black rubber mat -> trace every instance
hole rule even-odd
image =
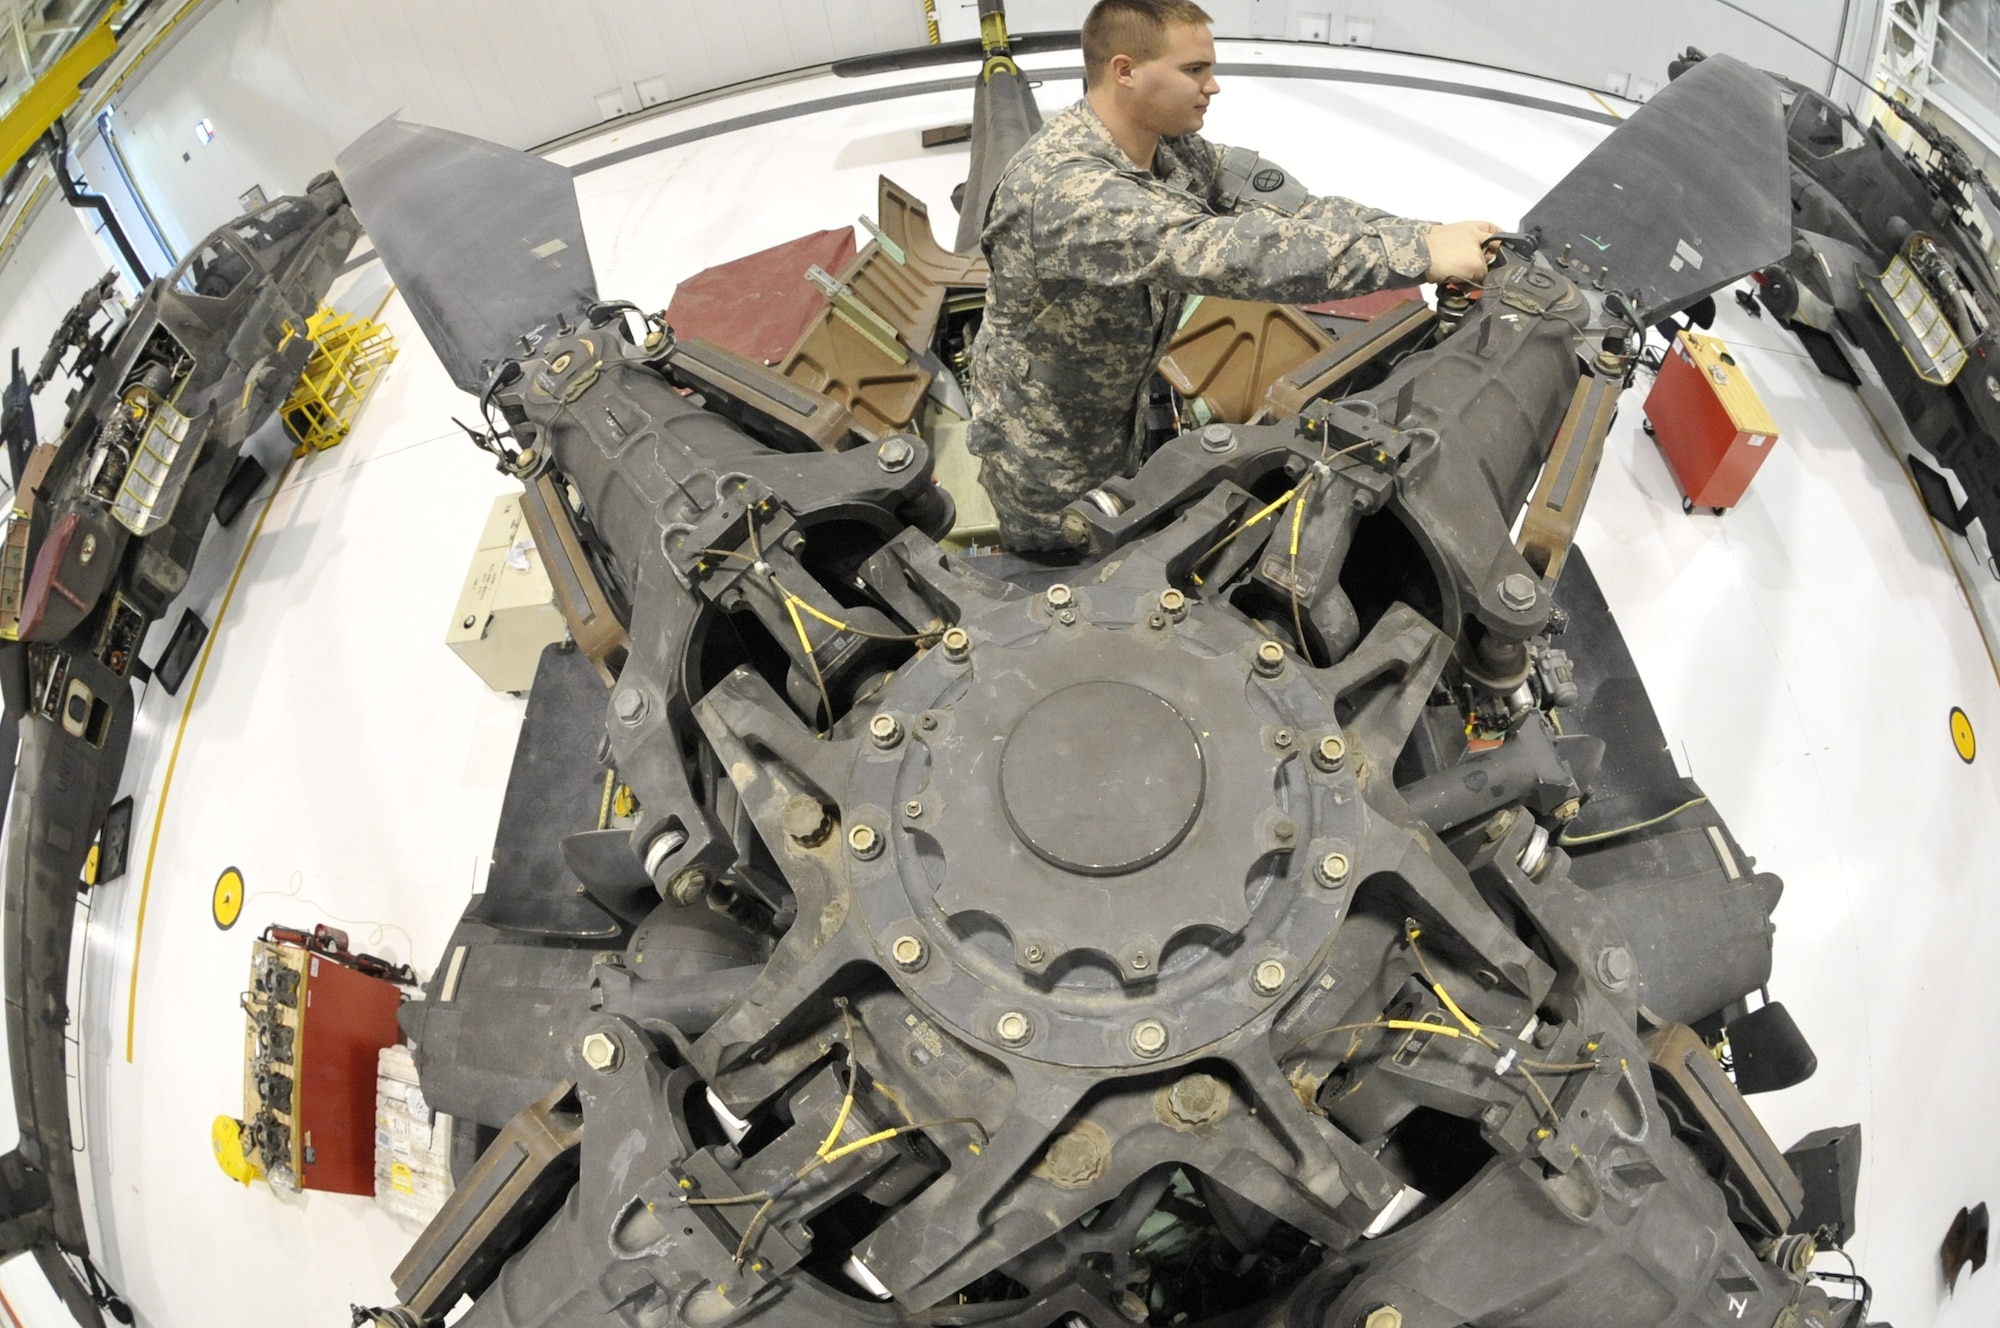
[[[597,827],[603,797],[605,768],[598,759],[607,692],[593,665],[579,650],[554,644],[544,650],[530,694],[507,785],[485,893],[467,911],[466,918],[502,929],[558,938],[604,940],[621,934],[622,926],[582,892],[563,860],[560,845],[564,835]]]
[[[1787,324],[1801,342],[1821,374],[1851,386],[1859,386],[1859,376],[1834,337],[1827,333],[1800,323],[1794,322]]]

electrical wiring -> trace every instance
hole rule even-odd
[[[1709,800],[1706,796],[1700,796],[1689,800],[1667,812],[1649,819],[1619,827],[1586,835],[1572,835],[1566,832],[1556,837],[1555,843],[1560,846],[1569,847],[1593,844],[1635,833],[1664,823],[1698,806],[1706,804]]]

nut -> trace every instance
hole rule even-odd
[[[878,465],[883,471],[893,473],[905,469],[914,458],[915,452],[908,440],[899,436],[886,439],[878,446],[877,453]]]
[[[1296,823],[1289,819],[1281,819],[1273,824],[1272,831],[1273,838],[1280,844],[1290,844],[1295,840],[1297,831]]]
[[[969,635],[962,628],[954,627],[946,630],[943,634],[941,643],[947,658],[954,661],[962,661],[969,657],[971,642]]]
[[[892,957],[899,967],[907,971],[915,971],[923,966],[927,957],[926,947],[921,939],[912,935],[898,936],[891,946]]]
[[[1231,450],[1235,445],[1235,434],[1229,425],[1221,423],[1212,423],[1203,428],[1200,435],[1202,448],[1207,451],[1219,453]]]
[[[1346,751],[1344,740],[1338,735],[1329,734],[1323,737],[1316,746],[1313,753],[1313,763],[1322,770],[1330,773],[1339,771],[1344,763]]]
[[[1007,1011],[998,1018],[995,1025],[995,1032],[1000,1041],[1009,1046],[1022,1046],[1031,1039],[1033,1032],[1032,1022],[1025,1013],[1018,1011]]]
[[[667,898],[676,905],[686,907],[701,901],[706,897],[709,881],[707,870],[699,866],[691,866],[675,874],[670,881],[665,892]]]
[[[1350,872],[1350,861],[1344,853],[1333,852],[1325,855],[1319,864],[1318,871],[1321,883],[1329,887],[1338,887],[1344,884]]]
[[[1169,588],[1162,591],[1158,601],[1160,609],[1173,619],[1178,620],[1185,615],[1187,603],[1185,594],[1176,588]]]
[[[601,1073],[608,1073],[616,1069],[622,1060],[622,1050],[618,1042],[604,1031],[593,1031],[583,1039],[580,1050],[582,1059],[588,1067]]]
[[[1537,593],[1534,579],[1524,573],[1516,572],[1504,577],[1498,587],[1500,600],[1506,608],[1516,611],[1525,611],[1534,607],[1537,599]]]
[[[1253,988],[1260,996],[1271,996],[1281,990],[1287,980],[1287,972],[1283,963],[1275,959],[1266,959],[1257,965],[1253,975]]]
[[[1163,1094],[1165,1110],[1162,1118],[1170,1125],[1197,1127],[1211,1123],[1225,1114],[1229,1106],[1230,1090],[1226,1083],[1212,1075],[1197,1072],[1179,1079]]]
[[[1630,951],[1623,946],[1610,946],[1600,951],[1596,960],[1597,974],[1607,987],[1616,990],[1624,988],[1634,976],[1635,968]]]
[[[1133,1051],[1143,1057],[1155,1057],[1162,1053],[1168,1045],[1168,1031],[1164,1023],[1157,1019],[1145,1019],[1134,1025],[1130,1035],[1130,1044]]]
[[[1258,673],[1267,676],[1274,676],[1281,671],[1284,663],[1284,648],[1280,643],[1268,640],[1258,645],[1255,656],[1255,666]]]
[[[903,735],[903,730],[899,721],[892,715],[885,712],[873,716],[869,723],[869,733],[876,747],[883,749],[891,749],[901,742]]]
[[[1035,1174],[1062,1188],[1079,1189],[1094,1183],[1105,1171],[1111,1155],[1111,1142],[1107,1133],[1093,1121],[1080,1122],[1054,1137],[1034,1170]]]
[[[1077,615],[1073,609],[1063,609],[1056,615],[1059,622],[1064,625],[1073,625],[1077,620]]]
[[[621,688],[614,696],[613,702],[614,715],[625,725],[635,725],[643,719],[649,707],[645,694],[634,687]]]
[[[803,846],[811,847],[823,843],[833,825],[825,807],[817,798],[805,793],[791,795],[787,801],[781,815],[782,826],[787,836]]]
[[[873,827],[861,822],[853,826],[848,832],[847,839],[849,847],[854,856],[863,860],[870,860],[879,855],[882,849],[882,840]]]
[[[904,812],[906,817],[913,819],[920,818],[924,810],[922,802],[912,798],[904,804]]]
[[[1045,593],[1046,603],[1053,609],[1061,609],[1069,607],[1074,603],[1074,595],[1071,587],[1063,583],[1057,583],[1050,586]]]
[[[1288,750],[1293,744],[1294,736],[1291,730],[1286,728],[1279,728],[1273,735],[1272,741],[1274,746],[1281,750]]]
[[[1364,1328],[1402,1328],[1403,1316],[1397,1306],[1384,1304],[1371,1311],[1364,1322]]]
[[[1133,954],[1130,963],[1131,968],[1136,971],[1145,971],[1149,966],[1150,961],[1148,956],[1144,951]]]
[[[1030,945],[1023,951],[1023,958],[1029,965],[1039,965],[1044,961],[1045,951],[1039,945]]]

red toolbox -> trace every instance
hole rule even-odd
[[[1683,511],[1705,505],[1718,513],[1737,504],[1778,439],[1778,429],[1743,370],[1721,339],[1685,330],[1677,336],[1644,403],[1645,429],[1656,441],[1683,494]]]

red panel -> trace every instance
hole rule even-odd
[[[19,638],[30,640],[43,621],[52,592],[61,594],[75,604],[78,599],[60,583],[59,573],[79,524],[79,515],[69,510],[56,519],[38,552],[25,588],[18,631]]]
[[[665,314],[677,337],[701,337],[767,365],[781,361],[826,306],[826,298],[804,278],[813,264],[835,274],[857,253],[852,227],[820,231],[702,271],[679,285]]]
[[[1703,370],[1676,350],[1669,350],[1642,409],[1654,428],[1654,437],[1684,496],[1695,506],[1727,508],[1737,505],[1766,456],[1772,451],[1773,437],[1740,431]]]
[[[302,1046],[298,1057],[301,1143],[310,1151],[300,1178],[305,1189],[373,1196],[374,1190],[375,1102],[378,1052],[400,1039],[395,1016],[402,997],[396,985],[358,972],[316,955],[310,959],[302,1004]]]
[[[1420,290],[1414,286],[1380,291],[1365,295],[1337,299],[1301,306],[1307,312],[1361,320],[1371,319],[1401,304],[1422,298]]]

